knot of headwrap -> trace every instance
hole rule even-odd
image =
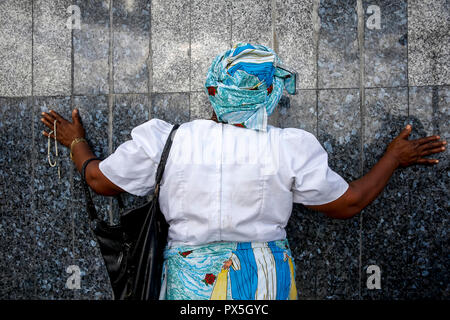
[[[272,114],[280,99],[285,87],[289,94],[295,94],[296,86],[296,73],[288,70],[282,66],[281,61],[273,50],[263,45],[253,45],[246,43],[239,43],[231,49],[217,56],[208,70],[205,86],[210,101],[219,121],[266,132],[268,116]]]

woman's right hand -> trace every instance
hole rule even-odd
[[[386,156],[391,156],[397,163],[399,167],[405,167],[417,164],[436,164],[440,161],[436,159],[432,159],[422,158],[428,155],[441,152],[445,150],[446,141],[439,141],[440,137],[438,136],[430,136],[413,140],[408,140],[408,137],[412,129],[411,125],[408,124],[402,132],[389,144],[385,153]]]

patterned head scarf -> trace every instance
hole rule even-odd
[[[289,94],[295,94],[296,88],[296,73],[288,70],[282,66],[281,61],[273,50],[263,45],[252,45],[248,43],[239,43],[229,50],[217,56],[214,60],[208,71],[205,85],[210,101],[219,121],[266,132],[268,116],[272,114],[280,99],[285,87]]]

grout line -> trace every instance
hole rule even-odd
[[[149,39],[148,60],[148,86],[147,90],[148,102],[147,108],[148,106],[148,119],[149,121],[152,117],[151,110],[152,105],[151,100],[152,102],[153,82],[153,59],[152,40],[152,36],[153,26],[152,22],[153,6],[152,8],[153,2],[150,2],[149,19]]]
[[[369,90],[380,89],[408,89],[408,93],[410,88],[430,88],[434,87],[439,88],[450,88],[450,82],[449,84],[435,85],[431,84],[425,85],[403,86],[397,86],[393,87],[391,86],[369,87],[364,87],[365,91]],[[72,96],[77,97],[109,96],[136,95],[147,95],[147,92],[141,92],[137,93],[131,92],[125,93],[112,93],[90,94],[76,93]],[[361,87],[331,87],[329,88],[297,88],[297,91],[311,91],[342,90],[359,90]],[[200,89],[199,90],[181,91],[159,91],[151,92],[154,94],[179,94],[200,93],[205,92]],[[39,98],[39,97],[48,98],[48,97],[55,98],[64,98],[68,95],[55,95],[45,96],[39,95],[41,96],[33,96]],[[24,95],[20,96],[0,96],[0,98],[23,98],[32,97],[32,95]]]
[[[406,47],[407,45],[406,52],[406,76],[407,90],[406,88],[407,94],[407,123],[411,124],[410,117],[410,98],[409,65],[409,43],[410,39],[409,34],[409,4],[406,0],[406,15],[407,17],[406,22],[407,36]],[[414,190],[413,188],[414,178],[410,178],[415,175],[412,172],[413,169],[409,166],[408,171],[412,174],[408,174],[408,185],[409,187],[407,192],[408,194],[408,200],[407,211],[408,216],[412,207],[412,199],[410,190]],[[407,258],[409,261],[409,250],[407,250]],[[412,135],[412,130],[411,133]]]
[[[70,206],[72,209],[71,217],[72,223],[72,253],[73,257],[72,260],[72,264],[76,265],[75,242],[75,219],[76,205],[76,200],[74,200],[74,190],[75,192],[74,183],[75,183],[74,178],[74,169],[77,170],[72,161],[71,161],[69,173],[69,178],[72,198],[70,202]],[[71,97],[70,95],[71,112],[74,108],[74,48],[73,41],[74,31],[72,27],[71,32]],[[78,296],[77,289],[73,291],[74,299]]]
[[[365,127],[365,123],[364,121],[366,113],[365,104],[365,50],[364,46],[365,22],[364,9],[362,0],[357,0],[357,4],[358,26],[357,30],[358,34],[359,58],[359,81],[360,89],[359,87],[360,97],[360,128],[361,132],[360,147],[360,176],[364,176],[364,168],[365,160],[364,147]],[[363,222],[363,214],[361,211],[359,218],[359,271],[358,296],[361,301],[362,295],[362,252],[363,228],[362,230]]]
[[[33,151],[36,151],[36,134],[34,126],[34,118],[37,114],[36,113],[34,91],[34,0],[32,0],[31,7],[31,25],[32,23],[31,31],[32,35],[31,36],[31,74],[31,100],[32,118],[31,122],[32,138],[32,153],[35,157],[31,157],[31,161],[32,171],[30,187],[32,196],[31,211],[33,213],[31,218],[32,222],[32,227],[35,227],[37,224],[35,212],[36,212],[36,194],[34,188],[35,175],[36,165],[36,158],[35,160],[36,153]],[[33,277],[33,282],[34,298],[37,299],[37,281],[36,277]],[[34,248],[37,248],[37,241],[36,236],[33,237],[34,243]],[[34,271],[33,274],[37,274]]]
[[[189,88],[188,101],[188,105],[189,121],[191,118],[191,94],[190,94],[192,87],[192,1],[193,0],[189,1]]]
[[[276,0],[271,0],[271,18],[272,38],[272,48],[278,55],[279,51],[279,46],[276,34],[276,25],[275,25],[277,17],[276,14]]]
[[[228,1],[227,8],[229,13],[229,17],[230,21],[229,20],[230,26],[230,48],[234,47],[233,46],[233,18],[232,20],[233,12],[232,13],[233,6],[232,1]]]
[[[149,76],[148,81],[148,90],[147,94],[148,98],[148,120],[152,119],[152,108],[153,86],[153,52],[152,45],[153,37],[152,39],[153,27],[152,19],[153,11],[153,3],[151,0],[150,4],[149,17],[149,45],[148,72]],[[152,196],[150,193],[147,197],[147,201],[151,200]]]
[[[314,88],[316,96],[316,136],[319,137],[319,74],[318,76],[319,68],[318,62],[319,60],[319,50],[320,28],[320,21],[319,12],[320,0],[314,0],[313,4],[312,19],[314,30],[313,29],[314,34],[315,58],[316,73],[315,82],[315,88]]]
[[[109,154],[112,154],[113,143],[112,139],[113,131],[113,105],[115,100],[114,97],[114,81],[113,77],[114,73],[113,56],[114,35],[113,28],[113,1],[115,0],[110,0],[109,13],[109,44],[108,65],[109,69],[108,76],[109,89],[108,98],[108,112],[109,110],[108,119],[108,150]],[[114,224],[114,214],[112,209],[113,205],[112,197],[109,197],[108,201],[109,205],[108,215],[110,224]]]
[[[321,27],[320,18],[319,14],[320,0],[314,0],[313,5],[312,17],[312,22],[314,27],[313,31],[315,51],[315,64],[316,68],[315,81],[315,89],[316,101],[315,105],[316,113],[316,136],[319,140],[319,89],[318,91],[319,83],[319,67],[318,63],[319,59],[319,47],[320,31]],[[315,299],[318,299],[317,288],[317,275],[314,279],[314,291]],[[317,234],[315,239],[317,242],[318,236]]]

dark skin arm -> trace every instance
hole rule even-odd
[[[417,164],[426,165],[435,165],[439,160],[423,158],[428,155],[441,152],[445,150],[446,141],[440,141],[440,136],[430,136],[414,140],[407,140],[412,128],[409,124],[388,146],[386,152],[367,174],[357,180],[350,182],[348,190],[339,198],[329,203],[321,205],[307,205],[308,208],[319,211],[333,218],[344,219],[352,217],[361,211],[377,197],[387,184],[394,171],[400,167],[406,167]],[[68,121],[52,110],[48,113],[43,112],[41,121],[49,128],[53,130],[53,121],[57,119],[57,139],[60,143],[69,148],[73,140],[78,137],[85,137],[85,132],[79,114],[75,108],[72,113],[72,122]],[[86,169],[86,180],[90,187],[99,195],[111,196],[126,192],[105,177],[99,169],[100,160],[90,162]],[[86,142],[80,142],[73,147],[73,160],[79,172],[83,163],[88,159],[95,156]],[[48,133],[43,130],[43,134],[47,137]],[[213,116],[212,120],[217,121]]]
[[[43,112],[41,120],[46,126],[53,130],[53,125],[55,119],[57,122],[57,140],[63,145],[69,148],[73,140],[80,137],[85,138],[85,133],[78,110],[74,109],[72,112],[72,122],[68,121],[54,111],[52,109],[49,113]],[[111,196],[126,192],[113,183],[103,175],[99,168],[100,160],[95,160],[90,162],[86,168],[86,181],[91,188],[93,190],[98,194],[107,196]],[[73,161],[79,172],[81,172],[82,166],[85,161],[95,156],[87,142],[81,142],[74,145],[72,152],[73,154]],[[43,135],[48,136],[48,132],[42,131]],[[49,137],[54,138],[53,134]]]
[[[430,165],[435,165],[439,161],[435,159],[426,159],[425,156],[432,154],[441,152],[445,150],[446,141],[439,141],[440,136],[430,136],[414,140],[407,140],[412,128],[408,124],[399,135],[389,144],[385,153],[382,157],[372,168],[369,172],[362,177],[349,183],[349,188],[341,197],[329,203],[321,205],[307,205],[308,208],[322,212],[333,218],[344,219],[352,217],[361,211],[377,197],[387,184],[394,171],[400,167],[407,167],[415,164]]]

